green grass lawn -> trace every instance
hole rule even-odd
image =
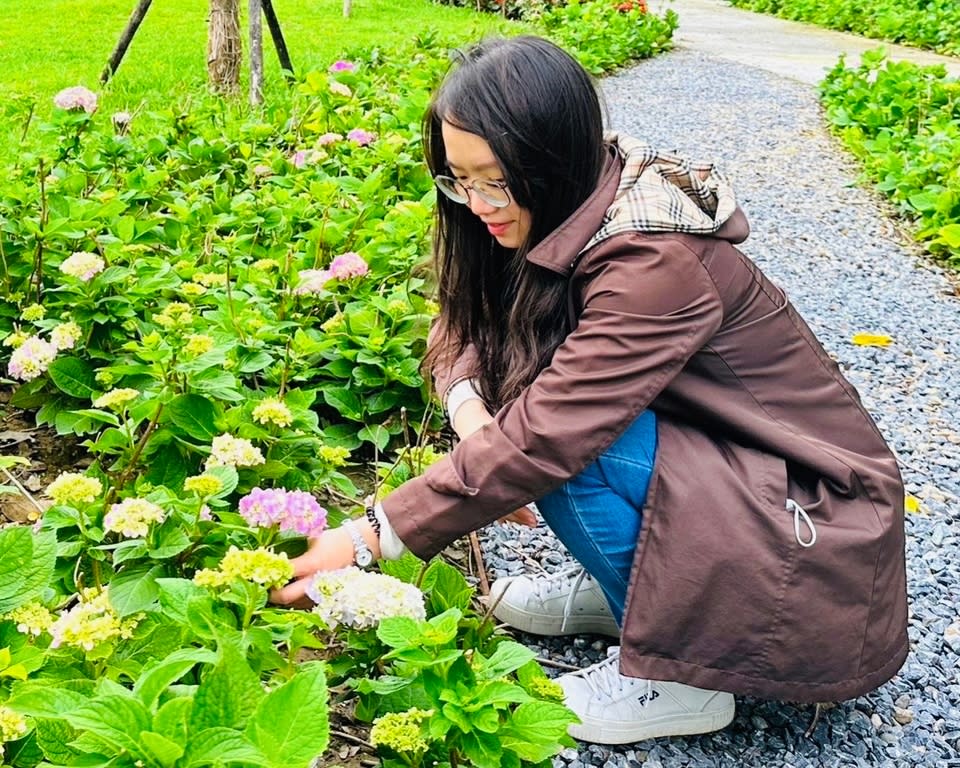
[[[37,100],[40,115],[47,110],[53,95],[64,87],[80,84],[102,93],[104,109],[129,109],[145,104],[152,107],[202,85],[206,79],[205,67],[208,5],[207,0],[154,0],[114,79],[104,91],[97,80],[136,4],[136,0],[0,0],[0,98],[18,94]],[[350,18],[343,18],[341,0],[273,0],[295,69],[299,72],[314,68],[325,68],[331,61],[357,47],[386,46],[429,30],[467,40],[505,24],[498,17],[420,0],[354,0]],[[264,62],[268,88],[280,81],[279,65],[264,23]],[[246,57],[246,1],[241,0],[244,52]]]

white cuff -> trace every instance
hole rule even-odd
[[[463,404],[472,399],[482,399],[474,387],[472,381],[468,379],[462,379],[455,384],[447,391],[446,400],[446,408],[449,421],[452,426],[456,413]]]
[[[374,511],[380,526],[379,542],[381,558],[389,560],[394,560],[398,559],[407,551],[406,547],[397,535],[391,525],[385,513],[381,504],[377,503],[374,507]]]

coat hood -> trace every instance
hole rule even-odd
[[[661,151],[642,141],[615,133],[608,133],[605,138],[616,149],[623,165],[613,202],[607,209],[600,227],[582,250],[588,249],[615,235],[627,232],[641,232],[658,233],[675,232],[719,237],[736,243],[745,240],[749,232],[745,217],[739,209],[730,181],[712,163],[696,163],[668,152]]]

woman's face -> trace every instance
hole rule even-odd
[[[504,181],[503,174],[494,154],[486,140],[477,135],[458,128],[444,121],[441,125],[447,165],[451,175],[468,188],[468,207],[486,226],[491,235],[505,248],[517,249],[525,240],[531,228],[531,212],[517,204],[511,193],[509,206],[498,208],[486,202],[469,188],[472,183],[479,180],[492,181]]]

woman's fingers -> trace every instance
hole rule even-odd
[[[536,527],[538,521],[535,513],[530,508],[525,506],[501,518],[499,522],[512,522],[530,527]]]

